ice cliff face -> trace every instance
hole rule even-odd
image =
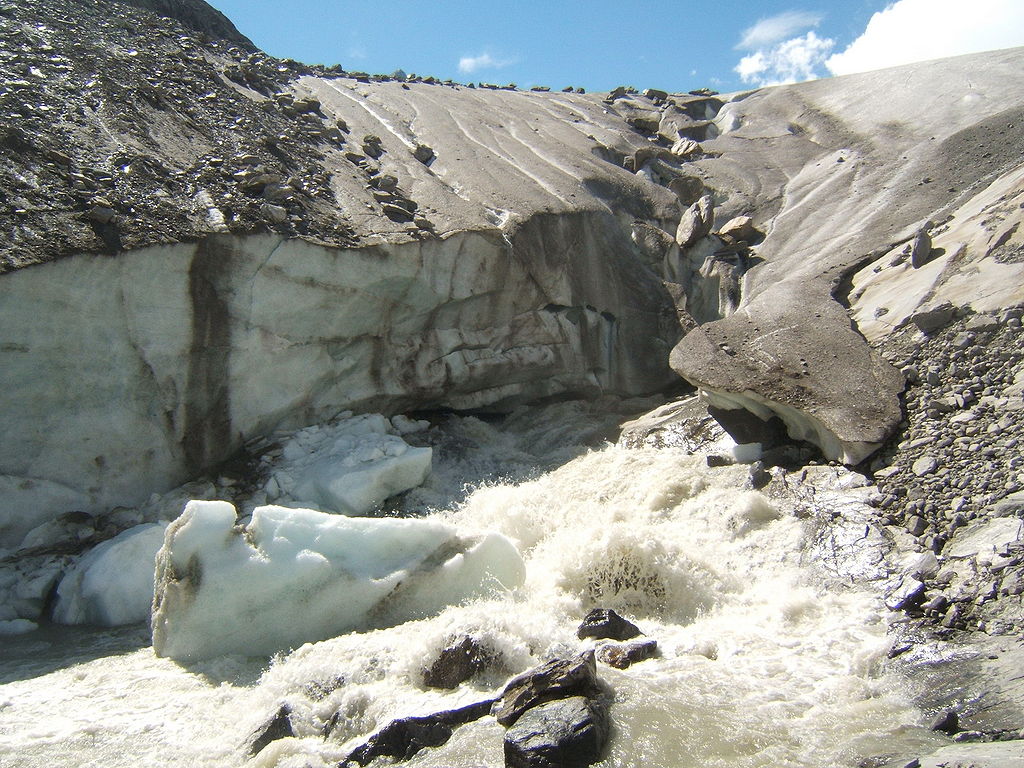
[[[481,408],[564,394],[652,391],[670,380],[664,364],[672,333],[662,308],[643,295],[659,296],[654,276],[632,274],[615,247],[628,248],[601,219],[539,221],[532,248],[517,247],[496,233],[464,232],[445,238],[341,251],[274,236],[215,235],[194,244],[154,246],[113,258],[84,255],[8,274],[0,285],[0,316],[8,338],[4,351],[6,388],[0,398],[8,429],[20,438],[2,448],[5,487],[2,531],[12,538],[25,534],[44,506],[54,513],[140,501],[160,486],[170,486],[227,458],[244,440],[282,426],[315,423],[344,409]],[[590,240],[567,266],[564,249],[566,235]],[[587,285],[604,273],[604,285]]]

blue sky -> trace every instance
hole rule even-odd
[[[839,74],[974,51],[1024,45],[1024,0],[822,0],[817,3],[732,0],[648,0],[643,3],[603,0],[491,2],[484,0],[389,0],[385,2],[352,2],[321,0],[211,0],[245,34],[271,55],[382,74],[397,70],[465,82],[515,83],[524,88],[542,84],[558,89],[570,85],[603,92],[620,84],[683,91],[706,86],[725,92],[761,85]]]

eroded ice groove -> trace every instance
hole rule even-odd
[[[100,659],[1,687],[0,753],[24,749],[26,767],[82,763],[84,753],[108,766],[135,765],[159,755],[197,766],[242,766],[244,738],[284,703],[290,706],[295,737],[273,742],[251,764],[261,766],[334,766],[368,735],[395,717],[436,712],[483,699],[513,674],[551,657],[571,654],[590,642],[576,639],[575,628],[590,606],[616,607],[660,643],[661,656],[621,671],[602,666],[599,674],[616,691],[612,710],[616,731],[604,766],[751,768],[852,766],[885,755],[909,759],[939,743],[899,683],[882,672],[887,650],[884,608],[872,592],[838,587],[842,573],[822,587],[815,566],[815,538],[788,498],[749,490],[745,467],[706,468],[703,458],[672,450],[608,448],[587,453],[524,482],[490,482],[470,493],[459,507],[427,517],[429,524],[453,528],[465,536],[491,530],[509,539],[526,564],[523,586],[509,594],[471,599],[429,618],[309,644],[276,659],[255,683],[238,679],[241,659],[227,656],[179,669],[143,648],[118,659]],[[501,765],[501,729],[491,718],[459,728],[445,746],[418,754],[415,766]],[[457,689],[445,692],[424,687],[422,673],[454,635],[471,635],[495,661]],[[556,448],[559,436],[579,429],[578,419],[536,426],[532,442]],[[42,716],[63,724],[59,736],[42,734]],[[520,435],[498,447],[521,450],[529,432],[522,423]],[[123,714],[135,706],[142,711],[138,728]],[[339,712],[331,737],[323,740],[321,729]],[[123,733],[141,734],[137,749]],[[492,438],[492,427],[473,427]],[[378,521],[338,518],[352,524]]]

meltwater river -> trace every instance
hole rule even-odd
[[[708,468],[704,457],[673,449],[602,447],[577,451],[580,413],[564,408],[546,414],[548,429],[513,433],[473,420],[458,421],[461,456],[435,473],[451,486],[459,470],[474,476],[472,491],[448,494],[446,507],[431,512],[465,529],[499,531],[514,542],[526,562],[525,586],[451,608],[431,618],[311,644],[269,659],[226,656],[186,666],[153,655],[146,626],[97,631],[52,626],[4,641],[0,661],[0,767],[145,766],[332,766],[389,719],[450,708],[491,696],[510,675],[553,657],[575,654],[587,645],[574,634],[581,617],[593,606],[614,607],[659,643],[660,656],[620,671],[599,664],[598,675],[614,690],[612,743],[603,765],[654,768],[742,768],[902,766],[912,757],[945,742],[930,732],[903,678],[886,673],[886,612],[875,590],[824,576],[815,566],[806,514],[796,514],[792,501],[749,489],[745,466]],[[410,766],[502,766],[502,729],[491,717],[460,727],[446,746],[420,751]],[[421,672],[453,636],[468,634],[500,659],[492,668],[451,692],[427,689]],[[297,737],[274,742],[248,763],[243,743],[284,701],[292,708]],[[525,441],[545,457],[541,470],[526,472]],[[343,713],[331,738],[322,739],[319,728],[337,712]],[[578,423],[557,425],[556,413]]]

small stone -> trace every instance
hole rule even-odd
[[[110,207],[103,205],[93,205],[86,215],[91,220],[103,225],[110,223],[116,217],[116,212]]]
[[[907,520],[906,529],[911,535],[916,537],[922,535],[927,528],[927,523],[925,519],[917,515],[913,515]]]
[[[434,151],[430,146],[423,144],[417,144],[414,149],[413,152],[415,159],[424,164],[429,164],[434,159],[435,155]]]
[[[925,594],[925,585],[916,579],[910,578],[904,578],[897,587],[888,594],[885,601],[887,607],[892,611],[905,610],[917,607],[923,602]]]
[[[453,689],[484,668],[491,655],[469,636],[464,636],[457,642],[453,642],[444,648],[430,667],[423,670],[424,683],[429,687],[445,689]]]
[[[938,467],[939,463],[936,458],[929,456],[922,456],[913,463],[912,468],[912,472],[919,477],[933,473]]]
[[[735,460],[729,456],[714,454],[708,454],[706,457],[706,463],[709,468],[727,466],[734,464]]]
[[[577,630],[577,636],[581,639],[589,638],[602,639],[627,640],[642,634],[640,629],[611,609],[595,608],[589,612]]]
[[[271,742],[283,738],[293,737],[294,733],[290,719],[291,710],[287,704],[282,704],[274,715],[251,734],[247,740],[247,748],[249,756],[255,756]]]
[[[952,710],[945,710],[938,713],[929,726],[930,731],[938,731],[953,734],[960,730],[958,720],[958,716],[956,712]]]
[[[398,180],[394,175],[388,174],[381,174],[370,181],[376,188],[387,191],[393,191],[398,186]]]
[[[653,657],[657,651],[657,640],[649,639],[620,644],[609,644],[601,646],[596,653],[596,658],[603,663],[618,669],[625,669],[633,664]]]
[[[284,223],[287,219],[287,210],[282,206],[270,203],[263,203],[260,208],[262,216],[268,221],[273,224],[279,224]]]
[[[681,247],[689,247],[705,236],[710,232],[713,222],[713,198],[709,195],[704,195],[684,212],[677,227],[676,240]]]

